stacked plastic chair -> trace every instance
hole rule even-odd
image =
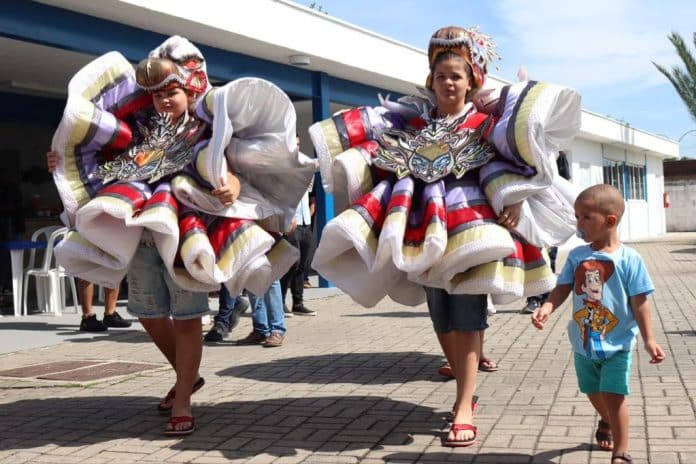
[[[23,288],[23,315],[28,314],[27,300],[30,276],[36,278],[36,284],[37,302],[39,311],[53,312],[56,316],[61,315],[66,299],[66,280],[72,292],[73,306],[74,311],[78,313],[77,304],[77,293],[74,278],[66,274],[65,270],[56,264],[53,251],[56,243],[70,230],[66,227],[58,227],[53,226],[40,229],[31,236],[33,241],[40,239],[42,235],[48,235],[47,242],[47,247],[44,254],[42,267],[34,267],[35,261],[35,249],[30,252],[29,267],[25,270]]]

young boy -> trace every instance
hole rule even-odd
[[[572,250],[553,290],[548,299],[532,316],[532,324],[539,329],[543,329],[551,314],[573,290],[573,314],[567,330],[575,353],[575,365],[580,391],[586,394],[601,418],[595,436],[601,449],[612,451],[612,464],[631,463],[632,459],[628,453],[628,429],[629,421],[626,397],[629,393],[629,386],[632,352],[639,329],[651,363],[661,363],[666,355],[653,336],[649,304],[647,296],[654,291],[654,287],[640,255],[634,250],[623,245],[619,240],[617,231],[625,206],[623,198],[617,189],[608,184],[594,185],[580,193],[575,203],[578,235],[589,244]]]

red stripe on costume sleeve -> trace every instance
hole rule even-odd
[[[362,118],[362,113],[364,110],[360,108],[356,108],[345,112],[341,114],[344,120],[349,140],[350,146],[353,147],[365,141],[366,133]]]
[[[211,244],[216,255],[220,255],[220,251],[228,240],[228,238],[236,234],[239,228],[252,221],[233,218],[226,218],[218,221],[212,229],[208,231],[208,236]]]
[[[117,152],[125,150],[131,142],[132,138],[132,132],[129,125],[124,122],[119,120],[119,125],[116,131],[116,135],[109,144],[104,147],[108,149]]]
[[[198,214],[186,214],[179,219],[179,226],[180,238],[183,238],[186,234],[195,229],[205,232],[206,228],[204,222]]]

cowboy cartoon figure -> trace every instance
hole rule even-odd
[[[611,261],[593,260],[583,261],[576,269],[575,276],[575,294],[585,294],[584,306],[573,314],[573,318],[579,326],[587,356],[591,358],[602,359],[606,358],[601,342],[606,336],[619,322],[611,310],[602,304],[603,287],[614,271],[614,265]]]

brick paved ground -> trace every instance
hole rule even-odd
[[[48,380],[0,378],[0,463],[128,463],[132,462],[213,463],[437,463],[441,462],[508,463],[609,463],[609,454],[592,447],[596,419],[586,399],[578,394],[565,333],[568,312],[556,316],[548,330],[539,334],[517,310],[522,302],[498,309],[486,338],[486,353],[500,363],[499,372],[479,375],[478,392],[483,401],[475,419],[481,433],[478,445],[468,449],[444,449],[439,443],[448,426],[444,416],[453,403],[454,385],[434,373],[443,360],[424,307],[407,308],[387,300],[372,309],[361,308],[342,295],[311,300],[320,316],[289,318],[287,343],[282,348],[238,347],[229,342],[205,348],[201,373],[208,383],[194,398],[199,430],[186,439],[169,439],[161,435],[166,419],[156,413],[155,404],[173,382],[172,372],[164,367],[102,382],[82,383]],[[661,366],[650,365],[642,349],[635,354],[631,399],[631,451],[638,463],[696,463],[696,410],[693,399],[696,387],[696,234],[682,234],[635,246],[644,255],[658,290],[651,300],[657,337],[669,356]],[[104,337],[69,337],[61,344],[0,355],[0,369],[18,368],[46,362],[89,360],[118,360],[162,364],[161,356],[140,330],[113,332]],[[241,338],[250,330],[251,318],[245,317],[231,339]],[[15,318],[0,319],[0,330],[9,330]]]

